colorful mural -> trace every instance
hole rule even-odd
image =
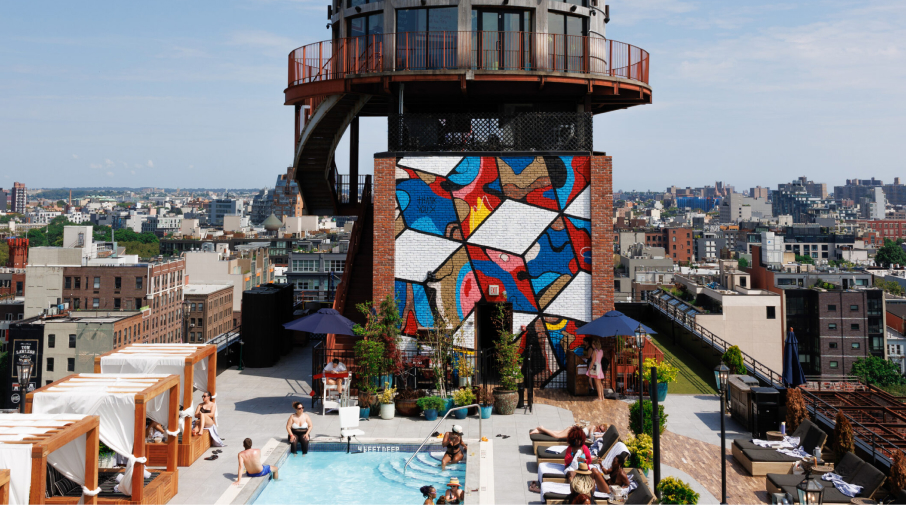
[[[464,344],[474,346],[474,309],[479,301],[503,301],[487,297],[489,285],[497,285],[514,307],[514,330],[527,329],[519,335],[521,345],[531,344],[549,366],[544,375],[552,375],[565,365],[565,351],[582,344],[574,330],[591,318],[591,285],[590,160],[589,156],[465,157],[400,157],[396,171],[396,295],[405,334],[415,334],[418,327],[433,326],[433,310],[458,326]]]

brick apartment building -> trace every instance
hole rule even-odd
[[[666,250],[667,257],[673,259],[674,263],[689,263],[694,257],[693,230],[690,228],[670,228],[661,230],[651,231],[645,233],[645,245],[652,247],[662,247]]]
[[[185,282],[185,262],[181,259],[154,263],[142,263],[111,266],[71,266],[63,268],[62,303],[69,304],[70,310],[140,310],[144,315],[141,329],[124,337],[124,343],[169,343],[182,341],[182,312],[183,290]]]
[[[882,244],[884,239],[895,240],[899,238],[906,238],[906,220],[888,220],[859,220],[857,223],[879,234],[881,240],[878,242]]]
[[[234,326],[233,311],[233,286],[228,284],[213,284],[209,285],[197,284],[187,284],[184,289],[185,307],[188,327],[185,331],[186,343],[203,343],[212,339],[218,335],[232,330]]]
[[[6,239],[9,254],[6,266],[0,266],[0,299],[19,296],[24,296],[25,278],[25,269],[27,264],[28,244],[28,239],[20,238]]]

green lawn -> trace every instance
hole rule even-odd
[[[657,346],[664,354],[666,360],[680,370],[676,382],[669,385],[669,394],[718,394],[714,385],[714,372],[704,365],[694,356],[686,350],[672,343],[672,338],[666,334],[655,334],[650,336]]]

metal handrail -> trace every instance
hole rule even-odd
[[[439,425],[454,411],[471,408],[472,407],[482,407],[478,404],[464,406],[451,408],[444,416],[443,418],[439,420],[435,426],[431,431],[434,433]],[[404,470],[404,476],[409,465],[414,458],[432,436],[428,435],[415,452],[407,461]],[[482,420],[479,414],[479,442],[482,438]]]

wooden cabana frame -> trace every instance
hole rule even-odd
[[[97,504],[165,504],[176,495],[178,490],[177,441],[176,437],[169,437],[167,444],[166,470],[161,472],[146,487],[144,479],[145,464],[136,462],[134,466],[131,496],[123,495],[115,497],[97,497]],[[111,387],[107,392],[111,394],[120,393],[134,394],[135,414],[133,456],[137,458],[145,455],[145,420],[147,416],[147,404],[154,398],[169,390],[168,426],[176,426],[178,422],[180,381],[177,375],[148,376],[149,379],[156,379],[154,383],[138,391],[131,389],[118,390]],[[32,413],[34,395],[44,392],[59,392],[50,390],[66,384],[85,384],[93,381],[103,383],[122,376],[117,374],[74,374],[44,386],[26,395],[25,406],[26,413]],[[78,498],[68,497],[47,498],[45,503],[58,504],[78,503]],[[95,480],[97,471],[97,452],[95,448]],[[142,375],[133,375],[138,380]],[[41,467],[46,474],[46,465]]]
[[[0,469],[0,505],[7,505],[9,502],[10,469]]]
[[[185,355],[184,384],[180,385],[183,389],[181,405],[185,408],[193,404],[193,383],[195,366],[207,357],[207,388],[212,397],[216,394],[217,345],[179,344],[133,344],[95,357],[94,373],[102,373],[101,361],[104,357],[127,354],[137,351],[144,353],[153,348],[155,355]],[[211,440],[208,432],[197,435],[192,434],[192,416],[184,418],[181,438],[178,442],[177,465],[183,467],[189,467],[202,456],[211,446]],[[146,454],[149,466],[162,466],[166,465],[167,451],[166,443],[146,442]],[[189,355],[185,352],[193,348],[197,349]]]
[[[99,415],[85,416],[79,420],[68,421],[64,426],[54,426],[56,422],[48,419],[46,425],[40,424],[40,416],[34,416],[38,422],[29,426],[37,428],[50,428],[46,433],[29,435],[20,441],[6,441],[1,444],[32,444],[31,485],[29,495],[29,504],[51,503],[46,497],[46,487],[48,455],[66,445],[82,435],[86,435],[85,488],[97,489],[98,483]],[[9,489],[10,479],[9,470],[3,470],[6,476],[0,475],[0,482],[2,503],[9,503]],[[97,496],[82,496],[85,504],[98,504]],[[0,419],[0,427],[22,426],[10,422]],[[28,420],[29,415],[22,415],[20,420]],[[78,502],[77,497],[73,503]]]

